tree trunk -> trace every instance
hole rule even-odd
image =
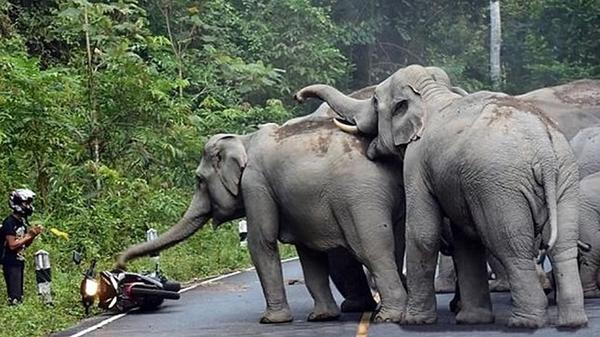
[[[100,142],[99,138],[98,121],[98,113],[94,89],[94,81],[93,56],[91,48],[89,30],[90,32],[89,24],[87,4],[84,4],[84,21],[86,29],[85,30],[85,37],[87,60],[88,86],[88,93],[90,113],[90,118],[92,125],[92,129],[91,133],[92,137],[91,141],[94,165],[96,170],[100,167],[100,155],[99,146]],[[100,179],[96,178],[96,189],[100,191],[101,187]]]
[[[494,89],[499,89],[501,80],[500,56],[501,44],[501,28],[500,5],[499,0],[490,0],[490,76]]]

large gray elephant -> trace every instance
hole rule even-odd
[[[216,225],[246,215],[248,224],[248,247],[262,286],[267,306],[261,322],[289,322],[292,318],[285,293],[277,241],[296,244],[307,286],[315,302],[315,307],[308,320],[325,320],[339,317],[339,311],[330,290],[325,252],[338,247],[349,249],[373,274],[381,296],[381,306],[375,316],[375,321],[398,321],[404,308],[406,295],[400,280],[395,252],[402,257],[404,249],[403,226],[404,203],[401,178],[394,173],[400,167],[396,162],[374,162],[367,160],[365,152],[370,140],[344,133],[337,129],[329,118],[311,118],[280,126],[269,124],[248,135],[223,134],[214,136],[207,142],[202,160],[196,172],[197,186],[189,208],[179,222],[156,240],[129,248],[120,255],[117,265],[124,266],[128,260],[167,248],[185,239],[201,228],[210,218]]]
[[[298,92],[296,97],[300,102],[309,97],[318,97],[328,103],[340,116],[338,124],[350,124],[363,134],[375,137],[368,146],[367,155],[371,160],[394,155],[403,157],[406,198],[406,252],[408,300],[403,322],[407,324],[425,324],[435,322],[437,317],[433,283],[443,217],[447,216],[451,222],[462,307],[455,320],[460,323],[488,323],[494,320],[488,288],[485,254],[486,248],[499,259],[509,275],[512,298],[512,314],[508,321],[508,326],[537,328],[545,324],[547,299],[537,279],[534,259],[540,247],[546,248],[552,261],[557,285],[558,326],[582,326],[588,321],[583,308],[583,295],[577,267],[578,209],[578,189],[577,168],[573,154],[565,137],[540,109],[519,99],[501,93],[483,92],[460,96],[435,81],[423,67],[414,65],[400,70],[378,85],[372,98],[364,100],[353,99],[326,85],[309,86]]]
[[[592,173],[600,170],[600,126],[591,127],[589,126],[600,122],[600,80],[583,79],[556,86],[541,88],[515,97],[526,101],[541,109],[554,121],[570,142],[578,163],[580,179]],[[456,280],[452,262],[448,258],[444,258],[440,264],[438,276],[436,280],[436,290],[443,292],[453,291],[452,283]],[[509,291],[509,285],[508,278],[502,265],[491,255],[488,261],[496,277],[490,281],[490,291]],[[548,280],[544,279],[542,283],[548,288]]]

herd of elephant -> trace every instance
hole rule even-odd
[[[286,297],[277,242],[295,244],[314,308],[307,320],[314,321],[337,319],[341,314],[330,289],[329,276],[345,298],[340,310],[344,312],[375,310],[372,321],[408,324],[430,324],[436,321],[435,277],[439,251],[452,255],[461,304],[455,308],[458,324],[482,324],[494,322],[488,276],[488,259],[497,275],[503,275],[512,297],[511,327],[539,328],[546,324],[548,300],[540,280],[536,261],[541,254],[550,258],[558,315],[553,324],[573,328],[587,324],[583,297],[600,297],[600,80],[581,80],[516,96],[487,91],[468,93],[452,84],[441,68],[412,65],[401,69],[379,84],[346,96],[331,86],[314,85],[301,89],[294,97],[300,102],[313,97],[325,101],[313,114],[290,120],[283,125],[267,124],[247,135],[217,134],[208,141],[196,173],[197,182],[193,199],[180,221],[157,239],[130,247],[119,255],[117,266],[124,268],[129,260],[163,250],[191,236],[212,218],[214,226],[246,216],[248,225],[248,247],[267,302],[261,323],[289,322],[293,319]],[[380,297],[380,303],[374,302],[362,266],[370,271]]]

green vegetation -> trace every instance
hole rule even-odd
[[[327,83],[348,90],[379,82],[401,66],[412,63],[441,66],[449,72],[457,84],[470,91],[491,87],[488,68],[489,15],[486,1],[306,0],[36,0],[0,0],[0,196],[17,187],[29,187],[38,193],[33,221],[69,233],[68,241],[46,232],[28,250],[26,304],[14,309],[4,305],[5,287],[0,281],[0,336],[41,336],[71,325],[84,315],[78,300],[79,268],[70,261],[72,250],[84,250],[86,261],[97,257],[102,268],[109,268],[119,250],[144,239],[148,227],[164,232],[184,212],[194,185],[193,172],[201,156],[201,148],[210,135],[220,132],[246,133],[266,122],[279,122],[308,111],[310,107],[298,108],[291,99],[293,93],[306,84]],[[597,77],[600,73],[600,0],[501,0],[503,40],[502,59],[503,91],[518,93],[583,77]],[[162,254],[162,267],[169,276],[181,280],[205,277],[250,265],[247,252],[238,248],[236,231],[232,224],[215,231],[206,228],[186,242]],[[45,307],[36,296],[31,255],[39,248],[50,252],[53,265],[55,307]],[[132,269],[151,268],[147,258],[134,262]],[[9,214],[8,208],[2,205],[0,214]],[[284,256],[294,253],[286,246]]]

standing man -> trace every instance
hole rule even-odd
[[[35,226],[27,231],[28,223],[27,218],[34,212],[33,201],[35,193],[28,189],[18,189],[11,192],[9,196],[9,207],[14,211],[3,222],[0,228],[0,261],[3,265],[3,271],[7,289],[9,305],[16,305],[21,303],[23,298],[24,259],[23,252],[26,247],[30,245],[37,235],[43,231],[43,226]]]

